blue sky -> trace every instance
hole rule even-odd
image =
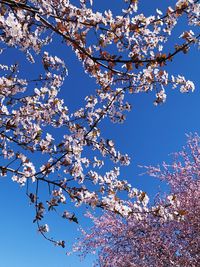
[[[188,55],[179,54],[167,68],[170,73],[185,75],[186,78],[194,81],[196,88],[194,93],[186,94],[182,94],[175,90],[167,90],[167,101],[163,106],[154,107],[153,102],[155,97],[153,93],[133,95],[129,99],[134,109],[128,114],[126,122],[121,125],[111,125],[106,122],[101,125],[107,137],[113,139],[122,152],[128,153],[132,159],[132,164],[128,167],[122,169],[122,178],[128,179],[133,185],[147,191],[150,195],[154,195],[157,191],[160,184],[158,180],[143,176],[138,176],[142,171],[137,165],[145,165],[161,163],[164,160],[170,160],[169,154],[178,150],[185,144],[186,140],[185,133],[195,132],[200,133],[200,127],[199,119],[200,111],[200,107],[199,103],[200,97],[200,77],[199,73],[200,65],[200,59],[197,48],[192,48]],[[32,221],[34,214],[34,210],[29,204],[25,195],[24,189],[20,189],[18,185],[4,177],[0,179],[0,196],[1,212],[0,235],[1,239],[0,246],[0,266],[5,267],[41,267],[45,266],[52,267],[81,267],[92,266],[92,257],[88,257],[84,262],[80,262],[78,257],[75,255],[68,257],[65,254],[65,250],[55,247],[44,239],[37,233],[36,228]],[[58,43],[57,46],[60,45],[59,56],[65,59],[69,73],[61,92],[61,97],[65,99],[66,104],[73,109],[76,105],[80,105],[86,95],[93,92],[95,85],[95,81],[87,76],[83,71],[81,65],[72,54],[71,50]],[[76,231],[76,225],[67,223],[59,218],[55,217],[51,222],[57,236],[61,239],[65,238],[71,244],[78,235]],[[151,14],[157,7],[162,10],[168,5],[173,5],[174,1],[157,1],[159,0],[145,1],[141,1],[142,12],[146,14]],[[13,58],[17,61],[23,61],[23,56],[14,50],[11,50],[8,58],[0,55],[0,63],[8,62],[12,62]],[[109,1],[101,0],[100,6],[98,1],[93,0],[97,8],[104,9],[108,5],[112,6],[115,2],[115,13],[124,1]],[[32,75],[35,71],[35,66],[30,64],[25,67]],[[85,227],[91,223],[82,217],[81,224]],[[51,52],[57,54],[58,50],[56,46]],[[182,27],[177,27],[177,35]],[[81,217],[82,211],[79,212]]]

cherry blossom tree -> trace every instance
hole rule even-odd
[[[93,220],[94,226],[89,233],[83,232],[83,238],[73,250],[81,251],[83,257],[89,253],[99,251],[97,266],[118,266],[122,267],[137,266],[192,266],[199,267],[200,257],[199,251],[200,247],[200,181],[199,177],[200,151],[200,138],[197,134],[193,136],[189,136],[187,145],[182,151],[175,154],[174,161],[170,164],[163,163],[161,167],[146,167],[149,174],[159,178],[167,183],[170,188],[169,194],[164,197],[157,197],[154,204],[149,207],[145,210],[141,210],[140,215],[132,214],[125,219],[109,212],[104,213],[101,217],[97,218],[91,215],[89,215]]]
[[[121,191],[127,192],[127,197],[136,196],[140,199],[139,209],[146,209],[146,196],[143,192],[135,191],[127,181],[119,178],[120,174],[120,165],[130,165],[129,155],[119,152],[114,141],[105,136],[100,126],[101,121],[108,117],[112,123],[121,123],[125,121],[127,111],[131,111],[131,106],[127,100],[127,95],[151,91],[155,93],[155,106],[166,101],[166,91],[170,88],[178,88],[182,93],[193,91],[195,87],[193,82],[178,74],[170,75],[164,67],[171,62],[176,55],[181,53],[186,54],[192,45],[199,47],[199,35],[198,31],[200,6],[198,0],[178,0],[174,6],[169,8],[163,13],[158,9],[156,15],[148,16],[139,13],[137,0],[125,1],[123,10],[115,17],[110,9],[102,13],[94,11],[92,1],[46,0],[32,0],[28,1],[12,0],[0,0],[0,51],[2,55],[6,56],[12,48],[25,54],[28,62],[38,71],[38,75],[32,79],[29,74],[20,71],[20,64],[0,65],[0,144],[1,154],[0,173],[2,177],[9,177],[21,186],[27,186],[26,194],[36,210],[34,221],[42,235],[47,239],[64,247],[64,241],[55,241],[46,235],[49,229],[48,224],[43,223],[45,214],[56,210],[59,205],[63,210],[61,217],[70,221],[78,222],[76,214],[69,212],[68,206],[71,200],[72,205],[78,206],[85,204],[94,208],[98,207],[125,216],[136,213],[135,207],[127,204],[127,200],[119,197]],[[66,59],[51,55],[50,48],[56,42],[63,43],[75,53],[77,60],[81,61],[86,74],[94,79],[96,89],[93,94],[85,97],[85,105],[77,108],[76,112],[71,112],[59,95],[67,74]],[[173,49],[169,51],[167,41],[172,34],[175,26],[180,20],[184,16],[186,21],[182,34],[174,43]],[[113,167],[104,173],[99,169],[110,160]],[[53,129],[63,129],[64,134],[57,136]],[[43,184],[47,185],[47,194],[40,190]]]

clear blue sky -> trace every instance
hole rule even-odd
[[[194,132],[200,133],[200,124],[199,120],[200,114],[200,77],[199,73],[200,65],[200,59],[197,48],[192,49],[188,55],[179,54],[168,67],[170,73],[185,75],[185,77],[194,81],[196,85],[196,89],[194,93],[186,94],[182,94],[175,90],[167,90],[168,97],[167,101],[164,105],[156,107],[153,104],[154,94],[140,94],[131,96],[130,101],[133,106],[132,112],[128,114],[127,121],[122,125],[112,125],[105,123],[102,126],[106,134],[110,139],[114,139],[116,143],[122,152],[126,152],[132,157],[132,164],[128,167],[122,169],[122,177],[128,179],[133,185],[147,191],[151,196],[157,192],[159,183],[157,180],[144,176],[138,176],[143,171],[136,166],[161,163],[164,160],[170,160],[169,154],[178,150],[184,145],[186,140],[185,133]],[[92,256],[80,263],[78,256],[67,257],[63,249],[55,247],[46,241],[37,233],[36,228],[32,221],[34,214],[34,210],[29,204],[25,195],[24,189],[20,189],[18,185],[14,183],[7,178],[0,178],[0,203],[1,207],[0,236],[0,267],[80,267],[92,266]],[[61,95],[65,100],[67,105],[72,108],[81,103],[86,95],[93,92],[96,83],[84,73],[80,64],[71,53],[71,50],[58,43],[59,47],[59,56],[65,59],[69,72],[62,90]],[[51,221],[56,235],[62,239],[64,238],[71,243],[77,235],[76,225],[67,223],[56,217]],[[140,6],[145,14],[151,14],[157,7],[163,11],[168,4],[172,6],[175,1],[163,1],[157,0],[147,1],[141,0]],[[11,49],[9,57],[0,56],[0,63],[13,62],[13,58],[20,63],[24,57]],[[102,0],[100,1],[94,0],[94,3],[102,2],[95,7],[104,9],[108,4],[108,1]],[[116,14],[120,4],[124,1],[117,0],[109,2],[110,7],[114,4]],[[35,71],[35,66],[29,64],[26,70],[33,74]],[[83,218],[82,225],[86,227],[90,223]],[[50,52],[57,54],[58,46]],[[177,34],[182,28],[177,28]]]

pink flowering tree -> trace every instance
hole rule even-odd
[[[102,13],[94,11],[92,1],[77,0],[77,5],[68,0],[32,0],[28,1],[14,0],[0,0],[0,53],[6,57],[10,47],[25,54],[27,60],[38,73],[32,80],[27,72],[20,72],[20,64],[0,65],[0,176],[9,177],[21,186],[26,186],[26,194],[36,210],[34,221],[43,236],[53,242],[64,247],[64,241],[58,241],[48,238],[47,233],[49,228],[44,219],[44,215],[61,207],[63,211],[61,217],[71,221],[78,222],[76,214],[70,213],[68,208],[70,204],[77,206],[85,204],[94,208],[98,207],[125,216],[136,213],[135,206],[128,205],[126,200],[121,199],[118,194],[122,191],[126,191],[128,197],[137,195],[140,200],[140,209],[146,209],[147,196],[143,192],[135,191],[127,181],[119,178],[121,165],[128,165],[130,161],[129,156],[118,151],[115,142],[105,135],[100,126],[101,121],[108,117],[112,123],[124,123],[126,116],[126,111],[130,111],[131,107],[127,100],[127,96],[132,94],[152,91],[155,95],[155,105],[165,102],[168,88],[178,88],[182,93],[193,91],[195,87],[192,81],[188,80],[183,76],[175,73],[169,74],[164,66],[170,63],[177,54],[186,54],[192,45],[199,46],[199,0],[178,0],[175,5],[162,13],[159,9],[156,14],[148,17],[138,12],[138,0],[125,1],[123,10],[115,17],[110,9]],[[71,112],[59,96],[67,71],[65,55],[62,59],[55,55],[51,55],[51,46],[60,42],[71,49],[81,63],[86,74],[94,79],[95,89],[93,95],[85,96],[85,105],[77,108],[75,112]],[[169,51],[167,41],[172,34],[175,26],[184,15],[186,23],[183,27],[183,33],[174,42],[173,48]],[[113,168],[104,173],[99,170],[103,165],[111,160]],[[63,129],[64,134],[56,135],[54,129]],[[43,184],[47,185],[47,193],[40,189]]]
[[[166,182],[170,188],[169,194],[164,197],[157,197],[152,205],[146,206],[146,209],[139,209],[137,206],[138,211],[131,214],[125,219],[109,212],[104,213],[99,219],[89,215],[93,220],[95,226],[87,233],[83,231],[83,237],[74,249],[80,251],[83,257],[92,252],[98,251],[98,259],[97,266],[111,267],[112,266],[122,267],[141,266],[158,266],[162,267],[167,266],[181,266],[185,267],[192,266],[199,267],[200,257],[199,251],[200,247],[200,181],[199,177],[200,163],[200,138],[197,134],[193,136],[189,136],[187,145],[182,151],[175,154],[173,162],[169,165],[164,162],[161,167],[147,167],[147,173]],[[137,195],[137,190],[135,190],[135,196],[140,203],[142,197]]]

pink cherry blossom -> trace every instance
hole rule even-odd
[[[74,251],[78,251],[84,257],[89,253],[94,253],[98,251],[98,255],[97,266],[118,266],[122,267],[133,266],[198,266],[200,258],[199,252],[200,236],[200,220],[199,216],[200,208],[200,196],[199,161],[200,152],[199,148],[200,138],[198,135],[189,135],[186,147],[175,155],[174,161],[170,164],[163,163],[163,167],[147,167],[147,173],[165,181],[170,186],[170,193],[164,197],[160,197],[156,199],[154,205],[148,205],[148,209],[135,209],[134,213],[130,214],[128,209],[125,219],[107,211],[101,217],[95,217],[90,214],[87,215],[93,220],[94,227],[87,232],[82,230],[83,237],[74,247]],[[138,189],[132,189],[131,197],[138,196]],[[146,194],[142,193],[139,197],[140,200],[146,198]],[[131,206],[136,204],[129,204]]]

